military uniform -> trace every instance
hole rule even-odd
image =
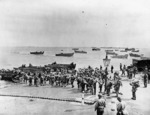
[[[75,78],[72,74],[71,79],[71,83],[73,89],[74,86],[74,82]]]
[[[112,86],[112,82],[110,81],[108,81],[106,87],[107,95],[110,96],[110,90]]]
[[[33,85],[32,84],[32,78],[33,80],[32,76],[29,76],[29,86]]]
[[[99,99],[96,103],[95,107],[95,111],[97,111],[97,115],[103,115],[104,113],[104,109],[106,106],[105,100],[101,98],[102,99]]]
[[[113,73],[113,71],[114,67],[112,65],[111,67],[111,73]]]
[[[116,93],[117,98],[119,93],[120,87],[121,85],[122,87],[122,82],[119,80],[118,79],[114,85],[114,89]]]
[[[146,74],[144,74],[144,87],[147,87],[148,77],[148,75]]]
[[[99,84],[100,92],[102,92],[102,89],[104,82],[102,78],[99,79]]]
[[[135,100],[136,100],[136,93],[137,89],[139,86],[139,81],[135,82],[130,83],[131,87],[132,85],[132,97],[133,95],[132,99]]]

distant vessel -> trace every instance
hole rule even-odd
[[[125,48],[125,51],[135,51],[135,48]]]
[[[113,50],[104,50],[107,52],[113,52]]]
[[[100,51],[100,48],[93,47],[92,50],[95,51]]]
[[[120,50],[120,52],[127,52],[127,50]]]
[[[128,54],[124,54],[126,55],[120,55],[112,56],[112,58],[125,59],[129,58],[128,57]]]
[[[73,51],[78,50],[79,50],[79,48],[72,48],[72,50],[75,50]]]
[[[118,54],[112,51],[106,51],[106,54],[109,55],[118,55]]]
[[[61,56],[70,57],[74,55],[74,53],[60,53],[58,54],[54,54],[57,56]]]
[[[84,54],[88,52],[85,51],[75,50],[75,53],[84,53]]]
[[[37,51],[35,52],[30,52],[30,54],[41,55],[39,54],[44,54],[44,51]]]
[[[139,50],[132,50],[132,52],[139,52]]]

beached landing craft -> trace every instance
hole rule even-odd
[[[57,64],[55,61],[54,63],[43,66],[34,66],[30,64],[28,65],[30,66],[23,65],[17,68],[14,68],[14,70],[0,70],[0,74],[2,77],[1,79],[3,80],[15,82],[20,82],[20,78],[26,73],[27,74],[29,72],[33,74],[34,73],[44,73],[46,70],[47,72],[52,70],[55,71],[63,69],[68,69],[66,70],[74,71],[76,66],[77,65],[72,62],[71,64]]]
[[[86,54],[87,52],[86,51],[76,50],[75,49],[75,53],[81,53]]]
[[[132,57],[142,57],[143,55],[136,54],[130,53],[129,55]]]
[[[70,57],[74,55],[74,53],[58,53],[60,54],[55,54],[55,56],[59,56]]]
[[[30,54],[40,55],[44,54],[44,51],[38,51],[34,52],[30,52]]]
[[[70,64],[57,64],[55,61],[54,63],[43,66],[47,69],[49,69],[49,68],[54,70],[54,71],[58,69],[63,69],[74,70],[76,68],[76,64],[73,63],[73,62]]]
[[[134,69],[134,67],[136,67],[138,71],[145,71],[145,67],[147,67],[149,71],[150,67],[150,58],[148,59],[149,58],[142,60],[144,59],[133,59],[132,61],[132,65],[128,66],[128,68],[129,68],[132,69],[130,68]]]
[[[112,56],[112,58],[125,59],[129,58],[128,57],[128,54],[124,54],[126,55],[120,55]]]

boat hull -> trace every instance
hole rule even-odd
[[[106,52],[107,55],[112,55],[117,56],[118,54],[114,52]]]
[[[61,56],[70,57],[74,55],[74,53],[61,53],[59,54],[55,54],[55,56]]]
[[[86,54],[88,52],[84,51],[75,51],[75,53],[82,53]]]
[[[44,53],[44,51],[39,51],[41,52],[30,52],[30,54],[39,55],[45,54]]]
[[[128,54],[124,55],[122,55],[112,56],[112,58],[125,59],[129,58],[128,57]]]
[[[129,53],[130,57],[141,57],[143,55],[141,55],[130,53],[130,55]]]

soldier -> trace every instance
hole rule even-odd
[[[104,81],[100,76],[99,81],[99,82],[100,94],[102,92],[102,88],[104,83]]]
[[[115,115],[124,115],[123,112],[123,108],[124,110],[123,106],[122,102],[121,104],[122,101],[120,97],[117,97],[118,102],[116,106],[117,106],[117,114]]]
[[[106,91],[108,96],[110,96],[110,92],[112,85],[113,85],[111,81],[109,80],[106,85]]]
[[[139,81],[134,80],[134,81],[129,84],[132,86],[132,96],[134,96],[130,99],[136,100],[136,93],[137,89],[139,86]]]
[[[150,69],[148,72],[148,85],[150,82]]]
[[[102,94],[98,94],[99,99],[96,103],[95,106],[95,111],[97,111],[97,115],[103,115],[104,113],[104,108],[106,107],[106,103],[104,99],[102,98]]]
[[[85,89],[85,87],[84,78],[82,76],[81,80],[82,78],[81,83],[81,91],[82,93]]]
[[[63,87],[67,87],[66,86],[67,81],[66,83],[67,77],[67,75],[65,74],[64,73],[63,77],[62,81],[63,79],[62,83],[63,81]]]
[[[51,80],[51,85],[53,86],[55,81],[55,77],[52,73]]]
[[[29,79],[29,86],[33,85],[32,84],[32,75],[31,77],[30,73],[28,73]]]
[[[104,87],[105,85],[104,94],[107,89],[107,81],[108,79],[106,73],[104,76],[104,84],[105,82]]]
[[[130,78],[129,73],[130,75],[128,67],[126,70],[127,74],[127,78],[131,79]]]
[[[120,63],[120,71],[122,71],[122,63]]]
[[[94,78],[93,83],[94,92],[93,93],[95,96],[96,92],[96,85],[97,81],[96,78]]]
[[[112,65],[111,67],[111,73],[113,73],[113,71],[114,67]]]
[[[121,85],[122,87],[122,83],[119,77],[118,79],[114,84],[114,89],[116,93],[116,97],[118,97],[119,92],[120,88]]]
[[[73,89],[74,87],[74,82],[75,78],[73,74],[71,76],[71,81],[70,79],[72,87]]]
[[[148,74],[145,73],[143,77],[144,85],[145,89],[147,86],[148,78]]]
[[[43,86],[44,84],[44,77],[45,76],[41,75],[40,80],[40,85]]]
[[[38,78],[35,74],[34,79],[34,84],[37,88],[38,86]]]
[[[24,81],[27,85],[27,82],[29,78],[29,77],[25,72],[24,75]]]
[[[100,64],[100,71],[102,71],[102,66]]]
[[[137,71],[137,67],[134,66],[133,68],[133,72],[134,78]]]
[[[80,88],[82,79],[80,75],[79,74],[77,78],[77,82],[78,90]]]
[[[116,71],[114,74],[114,81],[118,78],[119,74],[120,73]]]
[[[125,76],[125,69],[123,67],[122,72],[122,76]]]

